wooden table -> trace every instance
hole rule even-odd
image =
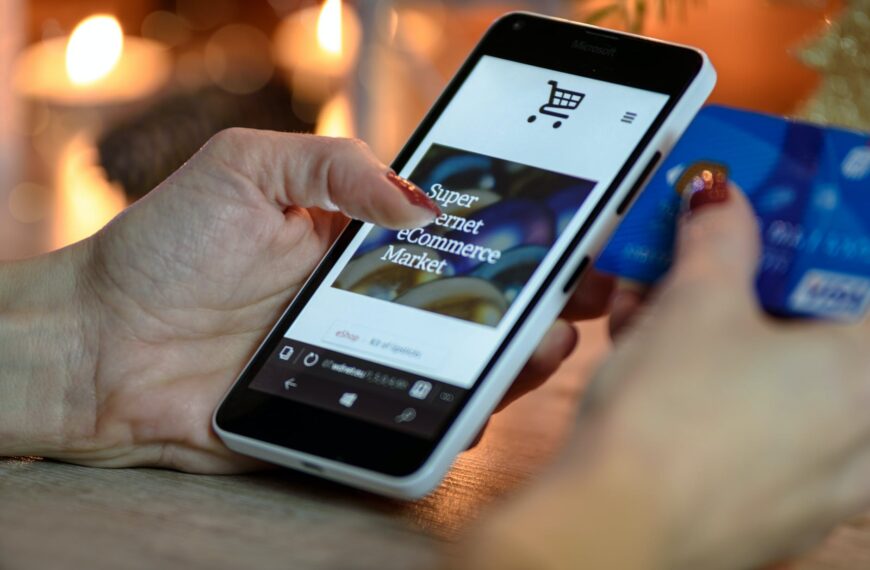
[[[582,326],[582,346],[547,385],[494,418],[480,446],[462,455],[442,486],[433,495],[412,504],[388,500],[288,471],[242,476],[198,476],[151,469],[91,469],[34,459],[0,460],[0,570],[71,568],[160,569],[286,568],[307,569],[412,569],[433,567],[444,544],[456,539],[485,506],[528,480],[551,460],[570,428],[584,380],[607,348],[603,321]],[[870,569],[870,515],[838,528],[825,543],[786,568],[799,570]]]

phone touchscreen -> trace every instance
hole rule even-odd
[[[435,438],[462,402],[591,211],[667,103],[668,95],[527,65],[490,56],[482,56],[400,173],[421,187],[444,213],[427,227],[396,231],[363,224],[294,320],[247,388],[275,395],[425,438]]]

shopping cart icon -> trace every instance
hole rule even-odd
[[[561,119],[567,119],[570,117],[566,112],[577,108],[586,95],[582,93],[559,88],[556,80],[551,80],[547,82],[551,87],[550,97],[548,103],[540,107],[539,113]],[[562,120],[558,120],[553,123],[553,128],[559,128],[562,124]],[[528,122],[532,123],[536,121],[537,115],[528,116]]]

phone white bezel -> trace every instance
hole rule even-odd
[[[423,465],[411,475],[398,477],[355,466],[255,439],[222,429],[214,416],[212,420],[213,428],[222,441],[233,451],[377,493],[403,499],[414,499],[424,496],[436,487],[450,468],[458,454],[464,451],[483,426],[551,324],[558,316],[573,292],[574,286],[565,291],[565,284],[573,277],[585,258],[594,259],[626,212],[616,213],[635,185],[649,180],[705,102],[716,82],[716,73],[706,54],[699,50],[694,50],[704,61],[698,74],[650,140],[577,246],[521,324],[516,334],[506,342],[503,352],[493,367],[478,381],[479,385]],[[658,152],[660,158],[653,169],[647,168]],[[646,41],[664,44],[670,43],[642,37]],[[270,338],[275,331],[275,327],[265,338]],[[694,49],[676,44],[670,44],[686,49]],[[255,353],[263,349],[262,344]],[[638,180],[643,175],[645,181]]]

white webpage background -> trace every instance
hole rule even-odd
[[[496,328],[482,325],[337,289],[331,286],[373,226],[367,225],[360,231],[284,336],[338,351],[465,388],[471,386],[579,227],[666,103],[666,95],[566,74],[484,55],[400,174],[407,178],[434,143],[596,181],[595,188]],[[324,339],[337,328],[345,328],[366,338],[375,336],[403,343],[421,352],[417,359],[373,357],[373,353]],[[581,104],[558,129],[551,128],[555,117],[539,114],[539,107],[549,101],[549,80],[557,80],[559,86],[586,94]],[[624,114],[630,111],[638,114],[632,125],[620,122]],[[531,114],[539,116],[534,124],[526,121]]]

